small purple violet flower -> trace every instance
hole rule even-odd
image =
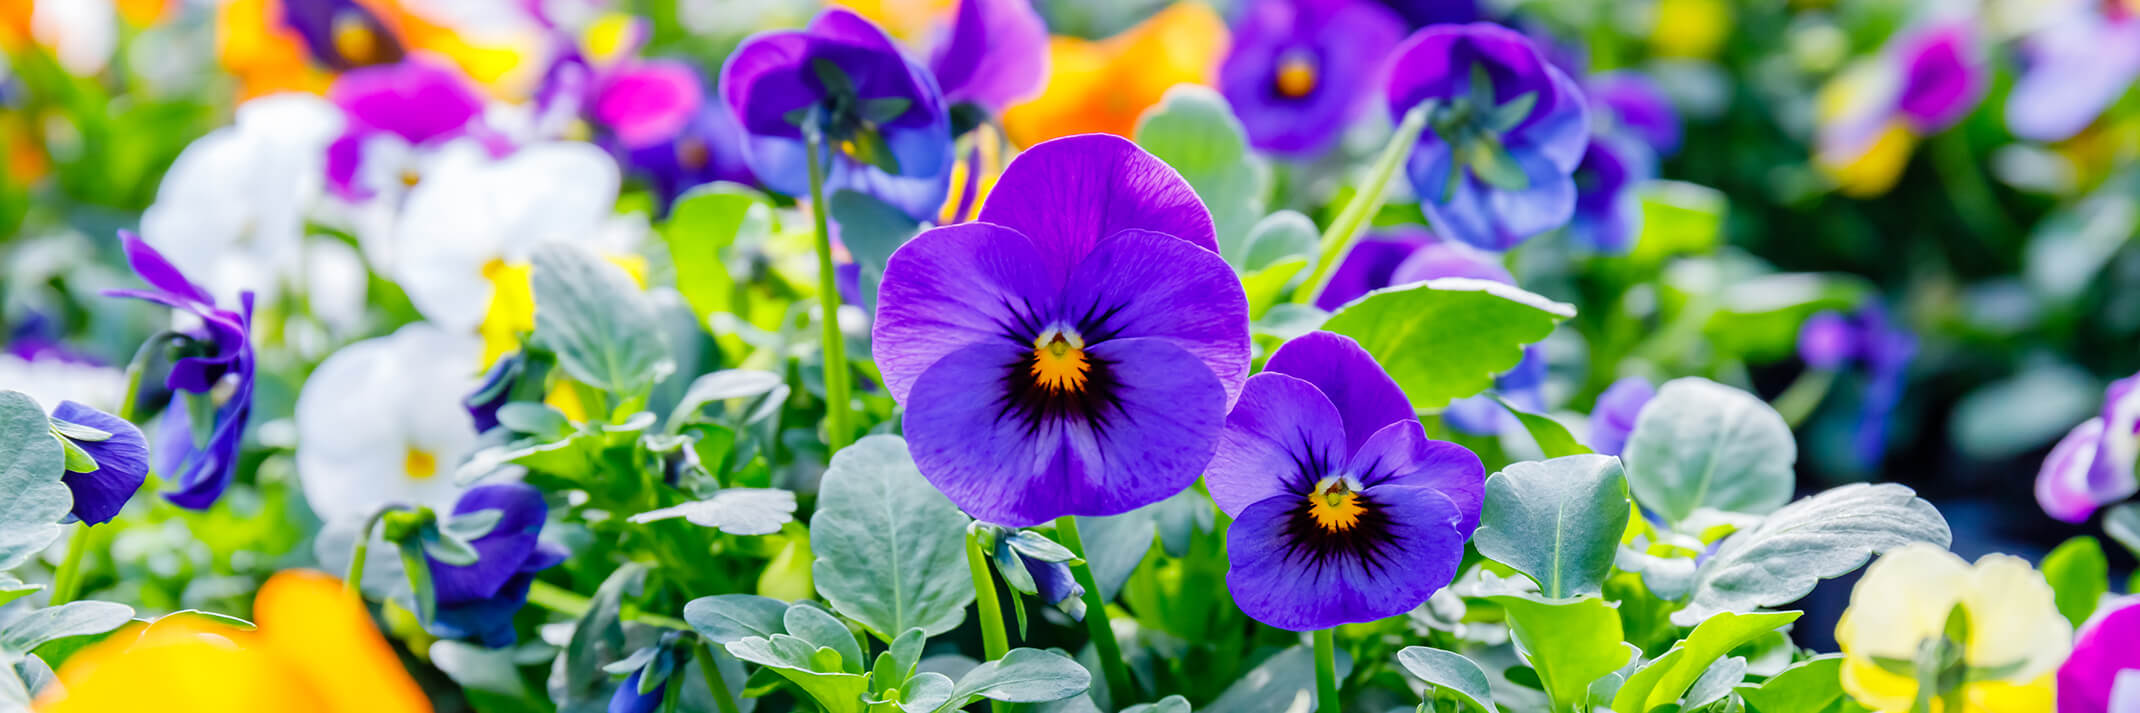
[[[1854,447],[1858,463],[1865,468],[1877,464],[1885,455],[1888,421],[1901,399],[1906,382],[1907,369],[1916,352],[1916,336],[1893,322],[1885,309],[1876,304],[1868,304],[1853,315],[1846,316],[1831,312],[1817,313],[1802,323],[1799,339],[1800,358],[1811,368],[1832,370],[1854,367],[1863,368],[1864,381]]]
[[[742,155],[754,174],[771,190],[795,197],[810,194],[809,140],[818,141],[827,197],[844,188],[871,195],[922,221],[933,217],[945,199],[953,156],[952,138],[945,100],[930,72],[905,57],[879,27],[850,11],[836,7],[820,13],[805,30],[764,31],[745,40],[727,60],[720,81],[721,96],[738,119],[747,137]]]
[[[165,412],[160,434],[158,470],[177,486],[164,497],[180,507],[202,511],[214,503],[233,480],[240,445],[252,412],[256,359],[250,337],[253,296],[250,291],[240,293],[240,310],[234,311],[218,308],[212,297],[191,282],[153,248],[130,231],[119,231],[130,266],[151,289],[106,290],[106,296],[140,299],[190,313],[201,325],[183,333],[176,347],[178,357],[164,381],[169,390],[189,394],[213,410],[210,423],[200,425],[206,441],[197,441],[189,407],[176,400]]]
[[[1600,394],[1590,414],[1587,444],[1596,454],[1619,455],[1623,450],[1641,410],[1655,396],[1656,390],[1649,380],[1639,377],[1626,377],[1616,381]]]
[[[1241,9],[1234,24],[1231,48],[1218,71],[1217,84],[1245,128],[1251,144],[1262,151],[1296,157],[1309,157],[1327,150],[1370,103],[1387,57],[1403,36],[1403,22],[1394,12],[1366,0],[1256,0]]]
[[[1406,164],[1406,173],[1435,232],[1487,250],[1507,250],[1532,236],[1566,224],[1575,209],[1576,189],[1572,176],[1586,148],[1590,131],[1586,102],[1572,79],[1543,59],[1531,41],[1518,32],[1490,23],[1432,26],[1415,33],[1396,50],[1387,85],[1388,105],[1395,121],[1424,103],[1429,114],[1427,128]]]
[[[489,532],[468,542],[477,554],[477,561],[465,566],[448,565],[426,555],[437,605],[435,618],[427,627],[431,634],[445,638],[471,639],[491,648],[509,647],[516,639],[512,618],[521,608],[536,574],[565,560],[565,552],[540,540],[540,532],[549,513],[541,492],[534,487],[515,482],[479,485],[461,494],[453,509],[453,516],[464,516],[485,510],[499,510],[501,518]]]
[[[1169,166],[1121,137],[1093,134],[1038,143],[1009,164],[976,221],[930,229],[892,255],[882,280],[872,344],[887,389],[906,410],[903,431],[921,474],[967,512],[985,521],[1028,527],[1063,515],[1110,516],[1161,500],[1193,484],[1212,454],[1228,408],[1248,373],[1250,351],[1246,297],[1239,280],[1218,253],[1210,215],[1187,182]]]
[[[95,467],[85,472],[66,471],[61,478],[73,495],[72,515],[88,525],[104,524],[114,518],[147,479],[149,450],[145,437],[135,425],[121,418],[72,401],[61,401],[51,414],[55,432],[91,457]]]
[[[1642,215],[1640,200],[1633,188],[1656,175],[1655,157],[1648,147],[1628,137],[1601,133],[1594,134],[1574,174],[1578,192],[1575,209],[1568,225],[1569,234],[1577,244],[1592,252],[1611,255],[1625,254],[1632,249],[1641,227]]]
[[[2090,418],[2074,428],[2056,443],[2042,464],[2036,479],[2034,491],[2039,504],[2046,514],[2061,521],[2076,524],[2086,522],[2098,508],[2124,499],[2113,482],[2099,488],[2090,479],[2094,458],[2103,441],[2104,423],[2101,418]]]
[[[342,72],[366,66],[399,62],[406,56],[403,46],[376,14],[358,0],[280,0],[280,20],[283,25],[296,33],[314,60],[331,71]]]
[[[1392,278],[1400,265],[1421,247],[1439,240],[1421,226],[1396,226],[1367,233],[1343,258],[1334,270],[1323,292],[1318,296],[1316,307],[1325,311],[1335,311],[1341,306],[1374,290],[1394,284]]]
[[[1682,140],[1682,129],[1677,112],[1670,99],[1656,83],[1647,76],[1633,71],[1622,70],[1601,73],[1588,78],[1584,83],[1591,107],[1605,127],[1604,132],[1630,135],[1644,142],[1657,156],[1669,156],[1677,152]]]
[[[1363,348],[1342,335],[1318,331],[1284,344],[1271,357],[1264,371],[1248,379],[1205,477],[1212,498],[1234,521],[1228,535],[1228,586],[1238,606],[1253,619],[1278,628],[1301,631],[1372,621],[1408,612],[1452,580],[1480,516],[1485,472],[1478,456],[1457,445],[1428,439],[1399,388]]]

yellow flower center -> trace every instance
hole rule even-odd
[[[1350,476],[1330,476],[1319,481],[1314,492],[1309,497],[1309,516],[1325,531],[1336,533],[1348,531],[1358,525],[1367,508],[1358,494],[1359,482]]]
[[[337,17],[332,25],[331,39],[336,52],[349,62],[360,65],[372,64],[379,60],[381,42],[359,12],[346,12]]]
[[[416,480],[424,480],[436,476],[438,471],[438,464],[436,456],[429,452],[422,449],[411,446],[405,449],[404,462],[404,473],[410,478]]]
[[[1318,81],[1317,67],[1313,57],[1298,51],[1287,53],[1280,59],[1274,80],[1276,90],[1283,96],[1289,98],[1298,98],[1306,96],[1316,88]]]
[[[1084,343],[1079,335],[1066,331],[1052,331],[1035,340],[1034,360],[1029,372],[1038,385],[1047,390],[1059,392],[1078,392],[1085,387],[1091,367],[1083,350]]]

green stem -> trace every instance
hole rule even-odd
[[[1055,520],[1056,533],[1064,546],[1078,557],[1071,566],[1074,579],[1084,591],[1082,597],[1086,607],[1084,618],[1109,688],[1109,697],[1113,709],[1120,710],[1139,697],[1124,661],[1120,645],[1115,636],[1108,612],[1108,603],[1102,595],[1096,579],[1085,559],[1085,548],[1074,516],[1066,515]]]
[[[1318,713],[1339,713],[1341,708],[1335,661],[1334,629],[1322,629],[1313,633],[1313,639],[1317,686],[1317,705]]]
[[[1772,401],[1772,405],[1790,428],[1797,428],[1810,416],[1828,392],[1836,376],[1832,370],[1808,368],[1783,392]]]
[[[57,606],[73,601],[78,594],[82,575],[81,566],[89,546],[90,533],[88,524],[80,523],[74,529],[69,539],[64,560],[54,574],[54,579],[49,606]]]
[[[682,670],[672,671],[670,676],[663,683],[662,713],[676,713],[679,709],[679,702],[682,696],[682,687],[684,676]]]
[[[976,594],[976,603],[979,610],[982,635],[987,661],[1001,660],[1008,651],[1007,636],[1000,601],[979,530],[970,528],[967,537],[967,558]],[[1010,704],[991,699],[990,706],[993,713],[1007,713]]]
[[[851,438],[849,391],[849,368],[845,353],[844,336],[840,329],[837,314],[841,301],[836,281],[823,188],[824,170],[820,162],[823,139],[816,131],[806,132],[806,143],[819,278],[818,298],[821,308],[824,373],[827,403],[826,427],[830,452],[837,452],[848,444]]]
[[[1336,218],[1326,229],[1319,242],[1321,249],[1314,267],[1300,288],[1293,295],[1293,302],[1300,304],[1314,304],[1324,290],[1336,266],[1354,245],[1364,223],[1382,205],[1386,187],[1398,167],[1410,154],[1426,124],[1428,105],[1424,102],[1408,111],[1370,172],[1367,182],[1361,185]]]
[[[706,640],[702,639],[697,644],[698,654],[697,658],[702,674],[719,709],[719,713],[738,713],[738,706],[720,671],[711,646]]]
[[[591,600],[587,597],[537,579],[530,586],[527,599],[528,603],[575,618],[584,615],[591,606]],[[627,604],[620,613],[621,618],[644,624],[681,631],[695,631],[687,622],[671,617],[641,611]]]
[[[370,515],[365,521],[358,532],[350,563],[345,573],[344,581],[346,591],[362,599],[361,584],[368,554],[370,537],[377,524],[386,514],[401,509],[397,507],[390,506],[381,508]]]

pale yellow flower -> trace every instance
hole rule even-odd
[[[1842,687],[1861,703],[1883,713],[1907,713],[1918,700],[1919,681],[1909,672],[1923,650],[1940,645],[1951,613],[1959,606],[1966,616],[1967,634],[1960,661],[1971,673],[1963,687],[1963,708],[1970,713],[2039,713],[2051,710],[2055,669],[2071,648],[2072,626],[2057,610],[2049,584],[2024,560],[2006,555],[1987,555],[1972,566],[1943,548],[1916,543],[1890,552],[1869,567],[1853,592],[1850,604],[1837,625],[1836,638],[1847,658],[1842,671]],[[1948,713],[1935,693],[1931,713]]]

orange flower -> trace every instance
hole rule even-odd
[[[364,605],[334,577],[311,571],[287,571],[273,577],[259,593],[254,606],[259,629],[248,632],[195,617],[171,617],[125,630],[72,656],[59,670],[59,684],[36,703],[39,713],[129,713],[154,710],[163,713],[232,713],[238,711],[306,711],[312,713],[430,713],[431,705],[374,626]]]
[[[1177,3],[1119,35],[1098,42],[1059,36],[1050,41],[1050,76],[1044,95],[1008,110],[1003,120],[1013,141],[1025,147],[1054,137],[1093,132],[1130,136],[1144,110],[1159,102],[1168,89],[1180,83],[1209,84],[1228,42],[1228,30],[1216,12],[1201,3]]]

